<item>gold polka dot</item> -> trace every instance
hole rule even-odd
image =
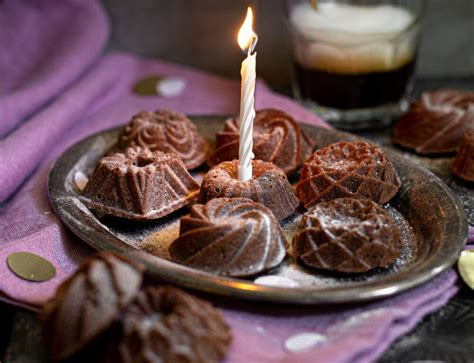
[[[29,281],[40,282],[48,281],[56,275],[56,269],[50,262],[42,257],[32,253],[26,252],[17,252],[9,255],[7,259],[7,265],[12,272],[19,277]]]
[[[140,80],[134,85],[133,90],[136,94],[143,95],[157,95],[156,86],[157,84],[163,77],[156,75],[152,75],[147,77]]]

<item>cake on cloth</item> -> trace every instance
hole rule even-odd
[[[466,130],[470,128],[474,128],[474,92],[447,89],[433,92],[427,92],[423,93],[420,99],[412,103],[410,109],[399,121],[394,130],[393,142],[407,148],[412,149],[421,154],[431,154],[451,152],[455,151],[457,146]]]
[[[366,142],[343,142],[332,144],[313,153],[311,157],[304,163],[296,191],[298,198],[307,209],[323,201],[327,201],[343,197],[366,198],[381,204],[388,202],[397,192],[400,187],[400,181],[393,165],[379,148]]]
[[[169,110],[158,110],[154,112],[144,111],[134,116],[128,125],[121,132],[118,143],[119,148],[124,149],[131,146],[139,146],[147,148],[153,151],[159,150],[166,153],[174,153],[179,155],[188,170],[193,169],[201,165],[206,161],[210,148],[206,140],[199,134],[195,125],[185,115]]]
[[[177,362],[216,363],[222,360],[227,353],[232,337],[231,329],[224,319],[220,311],[214,308],[211,304],[174,287],[168,286],[150,286],[150,281],[143,287],[143,267],[110,252],[100,252],[85,260],[74,274],[60,285],[56,292],[56,296],[44,305],[39,316],[43,329],[43,335],[51,357],[54,361],[66,359],[75,362],[111,362],[115,363],[138,362]]]
[[[135,147],[101,158],[83,191],[80,199],[88,208],[104,214],[136,220],[147,220],[160,218],[192,202],[198,196],[199,186],[189,173],[178,155],[171,153],[167,154],[160,151],[152,151],[139,147]]]
[[[219,363],[225,357],[232,339],[231,329],[224,320],[221,313],[210,304],[179,289],[169,286],[162,287],[147,287],[140,291],[135,301],[124,312],[120,322],[121,328],[121,338],[116,342],[111,343],[107,363],[161,362]]]
[[[305,213],[299,225],[298,230],[292,241],[293,253],[295,259],[302,261],[305,265],[322,269],[340,272],[351,273],[365,272],[377,267],[383,267],[395,261],[400,255],[402,246],[397,228],[385,210],[374,202],[366,199],[339,198],[328,202],[319,203],[312,209]]]
[[[180,235],[170,246],[169,250],[172,260],[181,264],[216,274],[235,277],[253,275],[278,265],[285,258],[287,243],[280,225],[270,210],[264,206],[246,198],[217,198],[211,200],[204,205],[200,204],[193,205],[189,216],[180,219]]]
[[[273,164],[259,160],[252,160],[252,166],[253,172],[252,179],[245,181],[238,181],[238,172],[239,160],[233,160],[220,163],[208,171],[203,179],[198,200],[199,203],[204,204],[214,198],[222,197],[231,198],[248,198],[269,208],[278,220],[283,219],[291,215],[295,210],[299,203],[292,189],[284,172]]]
[[[314,147],[314,143],[301,129],[299,125],[292,117],[281,111],[271,109],[257,111],[253,125],[253,152],[256,159],[271,162],[281,169],[288,175],[290,175],[297,171],[304,161],[311,153]],[[226,121],[224,125],[224,130],[216,133],[216,149],[214,153],[210,158],[208,162],[210,166],[216,165],[223,161],[227,161],[238,159],[239,155],[239,130],[240,124],[238,118],[233,118]]]
[[[43,326],[43,334],[51,357],[55,360],[61,360],[76,354],[88,346],[109,328],[120,313],[122,309],[133,301],[140,288],[143,277],[143,268],[117,255],[107,252],[100,252],[95,254],[93,258],[86,259],[72,277],[64,281],[56,291],[56,297],[45,304],[42,309],[39,316]]]

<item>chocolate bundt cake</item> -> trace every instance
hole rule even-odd
[[[457,149],[457,154],[451,167],[454,174],[466,181],[474,182],[474,129],[470,129],[465,132],[461,141]]]
[[[327,202],[319,203],[312,209],[305,213],[299,225],[298,230],[292,241],[293,253],[294,257],[309,266],[338,272],[355,273],[365,272],[377,267],[384,267],[394,262],[400,255],[402,246],[397,228],[385,210],[372,201],[365,199],[340,198]]]
[[[196,127],[185,115],[168,110],[158,110],[154,112],[144,111],[134,116],[128,125],[124,128],[119,137],[118,146],[122,149],[132,146],[139,146],[148,148],[153,151],[159,150],[166,153],[174,153],[180,156],[181,159],[188,170],[193,169],[203,164],[206,160],[210,149],[208,144],[199,134]]]
[[[210,304],[183,291],[172,287],[147,287],[139,293],[134,303],[128,307],[124,313],[120,323],[121,336],[117,343],[112,344],[108,362],[133,363],[170,362],[219,363],[227,353],[232,337],[230,328],[224,320],[220,312]]]
[[[84,261],[74,275],[62,283],[57,289],[55,298],[47,302],[40,313],[40,319],[43,324],[43,334],[51,356],[55,360],[60,360],[70,357],[88,346],[110,327],[120,313],[137,295],[141,285],[143,276],[143,269],[117,255],[107,252],[100,252]]]
[[[148,149],[144,149],[140,147],[134,147],[102,158],[96,167],[79,199],[89,208],[102,213],[130,219],[147,220],[160,218],[192,202],[199,192],[199,186],[186,169],[178,155],[171,153],[167,154],[160,151],[153,152]]]
[[[301,129],[298,123],[291,117],[285,113],[278,110],[268,109],[258,111],[254,120],[253,131],[253,152],[256,158],[264,161],[271,162],[282,169],[288,176],[297,171],[304,161],[311,153],[314,147],[314,143]],[[233,118],[226,121],[224,125],[224,130],[216,134],[216,149],[214,154],[210,158],[208,162],[210,166],[216,165],[223,161],[227,161],[238,159],[239,155],[239,118]]]
[[[214,198],[222,197],[233,198],[241,197],[251,199],[258,203],[262,204],[270,209],[277,219],[284,219],[294,212],[299,203],[292,189],[284,172],[273,164],[259,160],[252,160],[253,176],[249,181],[238,181],[238,160],[234,160],[221,163],[209,170],[203,179],[198,200],[199,203],[204,204]]]
[[[217,198],[211,200],[204,205],[197,204],[192,207],[190,215],[182,218],[180,222],[180,235],[170,246],[169,250],[172,260],[185,265],[212,273],[230,276],[247,276],[255,274],[276,266],[285,258],[287,243],[280,225],[270,210],[262,205],[246,198]]]
[[[117,255],[107,252],[100,252],[83,262],[74,275],[61,284],[56,292],[56,296],[44,305],[39,315],[43,330],[43,335],[51,357],[55,361],[66,359],[77,362],[218,362],[225,356],[232,338],[230,328],[223,319],[221,313],[210,304],[173,287],[141,287],[143,278],[143,268]]]
[[[454,90],[440,90],[433,92],[427,92],[423,93],[420,99],[412,103],[408,112],[400,119],[395,128],[393,142],[407,148],[412,149],[421,154],[429,154],[454,152],[464,132],[470,128],[474,128],[474,92]]]
[[[400,186],[400,181],[392,163],[387,159],[382,150],[371,144],[364,142],[339,142],[330,145],[313,153],[311,157],[304,163],[296,191],[298,198],[307,209],[322,201],[327,201],[343,197],[366,198],[381,204],[388,202],[397,192]]]

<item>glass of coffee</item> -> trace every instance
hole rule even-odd
[[[298,0],[287,0],[288,19],[293,39],[294,79],[294,89],[296,97],[312,107],[328,121],[341,128],[357,128],[388,123],[407,108],[407,96],[411,89],[415,67],[420,29],[420,19],[424,4],[422,0]]]

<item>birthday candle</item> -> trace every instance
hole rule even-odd
[[[256,72],[256,54],[254,50],[257,41],[257,37],[252,28],[253,15],[250,6],[247,10],[247,15],[243,24],[238,34],[238,44],[243,51],[247,51],[247,58],[242,62],[241,71],[241,76],[242,80],[241,87],[240,118],[239,155],[239,159],[238,176],[240,181],[246,181],[252,179],[252,160],[254,156],[252,151],[253,145],[253,122],[255,117],[254,100]]]

